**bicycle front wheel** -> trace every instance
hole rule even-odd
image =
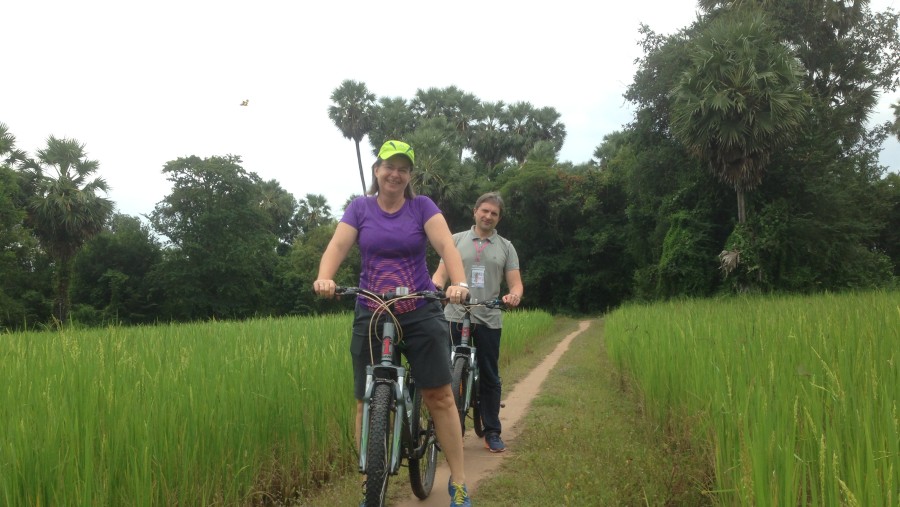
[[[410,453],[408,460],[408,469],[412,490],[418,499],[424,499],[428,497],[432,489],[437,465],[437,457],[438,449],[434,432],[434,424],[429,412],[422,400],[421,392],[413,387],[413,394],[412,401],[413,405],[412,416],[410,423],[410,430],[412,438]]]
[[[468,385],[469,370],[468,359],[463,356],[458,356],[455,360],[453,365],[451,386],[458,411],[463,436],[465,435],[466,427],[466,398],[465,398]]]
[[[392,433],[391,416],[394,397],[392,385],[388,383],[378,383],[374,388],[370,403],[368,437],[366,452],[365,506],[370,507],[382,507],[386,497],[390,463]]]
[[[473,429],[476,435],[480,438],[484,437],[484,432],[483,423],[481,417],[480,383],[477,379],[473,384],[472,389],[472,405]]]

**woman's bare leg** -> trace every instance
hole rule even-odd
[[[437,388],[422,388],[423,399],[435,424],[436,436],[447,459],[450,468],[452,481],[464,485],[465,479],[462,431],[458,412],[451,388],[448,384]]]

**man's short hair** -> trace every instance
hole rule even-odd
[[[480,196],[477,200],[475,204],[475,211],[486,201],[492,202],[494,204],[499,208],[501,217],[503,215],[504,207],[504,203],[502,198],[498,192],[489,192]]]

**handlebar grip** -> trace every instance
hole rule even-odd
[[[444,291],[437,291],[432,293],[437,299],[444,300],[449,300],[450,295]],[[471,293],[467,293],[466,298],[459,304],[467,304],[471,303]]]
[[[485,307],[493,309],[506,309],[506,304],[502,300],[498,298],[484,303]]]

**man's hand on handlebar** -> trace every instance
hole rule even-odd
[[[468,287],[456,285],[452,285],[447,287],[444,291],[450,303],[455,304],[459,304],[466,301],[467,296],[468,298],[469,291]]]
[[[521,296],[517,294],[510,293],[502,297],[502,300],[504,304],[510,307],[516,307],[520,304],[521,300]]]

